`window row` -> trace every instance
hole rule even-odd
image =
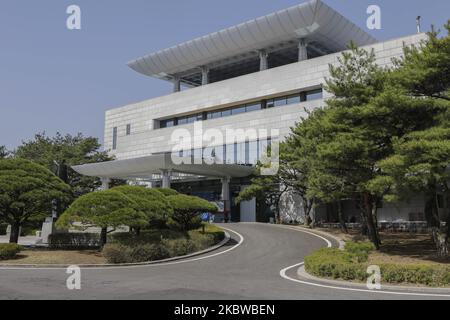
[[[269,139],[240,143],[236,143],[229,145],[218,146],[199,149],[185,150],[174,153],[173,154],[180,157],[188,159],[189,163],[195,163],[195,161],[200,159],[207,163],[224,164],[255,165],[262,160],[264,156],[270,156],[270,149],[272,142],[270,138]]]
[[[160,128],[166,128],[193,123],[198,121],[202,121],[221,118],[260,110],[267,109],[300,103],[314,100],[323,99],[323,89],[316,89],[318,90],[306,91],[292,95],[280,97],[274,99],[264,100],[259,102],[242,105],[215,111],[200,113],[183,117],[179,117],[160,121]]]

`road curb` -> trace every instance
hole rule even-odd
[[[230,234],[226,231],[224,231],[225,238],[219,243],[211,247],[204,250],[193,253],[188,255],[170,258],[162,260],[140,263],[118,264],[85,264],[75,265],[78,267],[88,269],[124,267],[142,266],[146,266],[162,264],[176,261],[183,260],[202,255],[219,249],[227,244],[231,239]],[[44,269],[58,269],[67,268],[73,265],[60,265],[54,264],[46,265],[42,264],[34,265],[24,265],[16,264],[18,265],[8,264],[0,264],[0,269],[37,269],[35,270]]]
[[[367,290],[368,289],[366,285],[361,283],[350,282],[341,280],[336,280],[321,278],[312,275],[306,272],[304,264],[298,268],[297,272],[297,276],[302,280],[306,280],[318,283],[319,284],[327,284],[333,286],[339,286],[347,288],[363,289]],[[444,288],[422,287],[407,286],[395,285],[382,285],[382,290],[371,290],[374,292],[381,292],[381,293],[385,290],[389,290],[396,291],[396,290],[414,293],[439,294],[448,294],[450,298],[450,288]]]

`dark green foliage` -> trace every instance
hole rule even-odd
[[[100,235],[96,233],[56,233],[49,236],[49,245],[51,249],[68,250],[82,250],[87,249],[98,248],[101,246],[100,239]]]
[[[22,250],[22,247],[19,245],[12,243],[10,244],[0,244],[0,260],[5,260],[14,259],[18,253]]]
[[[6,148],[5,146],[0,146],[0,159],[2,159],[8,157],[10,153],[9,152]]]
[[[182,231],[187,231],[198,228],[201,224],[201,220],[200,215],[206,212],[214,213],[218,210],[217,206],[203,199],[197,197],[179,194],[177,195],[167,197],[174,211],[169,221],[169,225]]]
[[[332,248],[325,248],[320,250],[305,258],[305,268],[308,273],[320,277],[345,280],[350,281],[357,280],[355,281],[366,282],[369,276],[367,270],[369,266],[368,259],[368,255],[374,248],[372,244],[364,243],[347,243],[345,251]],[[413,264],[404,265],[382,264],[380,265],[382,280],[383,283],[397,284],[409,284],[433,286],[435,287],[446,286],[450,285],[450,266],[419,265]]]
[[[186,255],[206,249],[216,244],[224,239],[224,232],[220,228],[210,225],[205,225],[205,234],[200,229],[196,230],[192,230],[186,233],[170,230],[161,230],[143,231],[140,235],[126,234],[114,234],[110,236],[110,243],[104,247],[103,254],[109,263],[131,263],[148,262],[173,257],[177,257]]]
[[[118,244],[107,244],[103,249],[102,253],[109,263],[114,264],[140,263],[145,262],[149,262],[169,258],[170,254],[168,250],[162,245],[158,244],[140,244],[133,246],[126,246]]]
[[[80,175],[70,168],[71,166],[92,163],[103,162],[113,160],[107,153],[100,151],[101,145],[97,138],[83,136],[81,133],[74,136],[69,134],[65,135],[57,133],[55,137],[49,137],[44,133],[38,133],[32,140],[24,142],[17,149],[14,154],[15,157],[31,160],[44,166],[54,173],[56,169],[55,160],[58,164],[67,166],[67,182],[73,189],[75,196],[79,196],[94,191],[101,186],[100,179]]]
[[[62,203],[68,203],[71,199],[71,191],[70,187],[48,170],[42,166],[27,160],[21,159],[4,159],[0,161],[0,221],[5,222],[12,225],[11,242],[17,242],[19,227],[30,221],[41,221],[52,213],[52,201],[59,201]]]
[[[175,190],[166,188],[156,188],[153,190],[156,190],[160,192],[166,196],[172,196],[180,194]]]
[[[168,221],[169,217],[173,214],[173,210],[167,198],[160,190],[145,188],[146,187],[124,185],[110,189],[112,190],[120,192],[127,196],[134,201],[136,205],[135,210],[145,213],[147,216],[150,226],[164,227]]]
[[[60,228],[80,227],[76,223],[82,223],[81,229],[94,226],[102,229],[102,237],[101,241],[102,245],[106,243],[106,235],[108,227],[114,229],[121,226],[127,226],[139,228],[148,225],[148,218],[146,214],[141,211],[136,211],[137,204],[131,199],[120,192],[111,190],[90,193],[79,198],[61,215],[56,224]]]

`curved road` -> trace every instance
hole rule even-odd
[[[327,245],[324,239],[304,232],[278,226],[259,224],[231,224],[224,226],[230,230],[232,241],[218,251],[182,261],[150,266],[89,269],[82,269],[82,290],[69,291],[66,287],[66,280],[68,276],[63,269],[0,269],[0,299],[118,299],[219,300],[243,299],[248,300],[260,300],[347,299],[424,299],[428,296],[400,295],[342,290],[296,282],[280,277],[280,271],[290,266],[294,266],[302,262],[305,256],[317,249]],[[299,279],[296,274],[298,267],[291,267],[286,272],[286,276],[295,279]]]

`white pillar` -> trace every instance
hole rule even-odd
[[[260,65],[260,71],[262,71],[267,70],[269,66],[268,65],[268,54],[265,50],[261,50],[259,51]]]
[[[209,84],[209,68],[205,66],[201,68],[202,76],[202,85],[206,85]]]
[[[179,76],[175,76],[173,80],[174,86],[173,92],[180,92],[181,90],[181,80]]]
[[[307,44],[305,40],[305,39],[301,38],[303,39],[299,39],[298,54],[298,58],[299,62],[302,61],[307,60],[308,58],[307,48]]]
[[[102,190],[108,190],[110,187],[111,179],[107,178],[101,178],[101,184],[102,182],[101,189]]]
[[[222,192],[221,197],[223,201],[229,201],[230,199],[230,187],[229,185],[231,180],[228,176],[227,178],[224,178],[221,180],[222,184]]]
[[[170,189],[171,187],[171,172],[168,170],[163,170],[161,171],[162,179],[162,188],[165,189]]]

